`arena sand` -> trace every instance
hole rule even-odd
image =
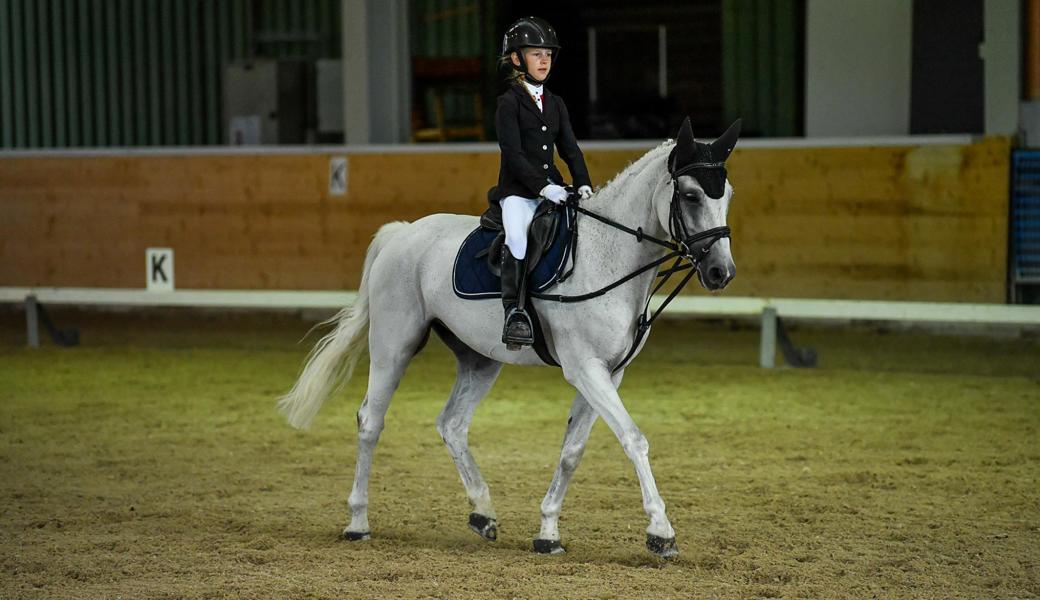
[[[0,314],[0,598],[727,598],[914,597],[1034,598],[1040,595],[1040,346],[1033,340],[802,329],[795,339],[820,351],[820,369],[757,369],[757,331],[715,323],[668,321],[659,326],[622,386],[622,396],[650,441],[652,463],[682,550],[677,560],[657,560],[643,548],[646,523],[633,470],[607,427],[597,423],[565,504],[560,526],[567,555],[539,556],[529,550],[539,525],[539,505],[555,465],[572,394],[556,369],[507,369],[476,415],[470,439],[499,511],[499,542],[485,543],[465,526],[469,508],[453,465],[433,426],[454,377],[452,358],[436,340],[412,364],[391,408],[376,458],[371,488],[371,542],[341,542],[355,450],[353,417],[364,390],[366,364],[345,392],[327,404],[310,433],[291,430],[274,411],[274,399],[291,385],[314,336],[298,344],[309,323],[290,317],[57,313],[62,324],[82,327],[81,348],[25,350],[20,314]]]

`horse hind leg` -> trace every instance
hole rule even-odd
[[[353,541],[370,539],[370,530],[368,516],[368,487],[374,451],[384,426],[384,419],[393,395],[397,388],[407,366],[423,338],[427,328],[417,322],[409,323],[399,315],[393,329],[378,327],[378,320],[374,320],[370,331],[369,346],[370,361],[368,386],[365,397],[357,413],[358,447],[354,480],[348,502],[352,520],[342,533],[343,538]]]
[[[558,521],[568,486],[584,452],[587,440],[597,416],[595,412],[580,393],[574,399],[568,420],[566,432],[562,446],[559,462],[541,506],[541,527],[538,538],[534,540],[533,545],[536,552],[544,554],[557,554],[565,552],[560,540]]]
[[[405,364],[379,368],[373,363],[370,369],[368,390],[357,414],[358,447],[353,485],[348,500],[348,504],[351,514],[351,521],[342,534],[344,538],[353,541],[368,539],[370,535],[368,516],[368,485],[374,452],[384,425],[384,418],[393,394],[403,373]]]
[[[472,508],[469,518],[469,528],[488,541],[497,541],[497,517],[491,501],[489,488],[468,446],[468,431],[474,412],[495,381],[502,367],[501,363],[480,355],[465,345],[440,323],[434,323],[434,329],[449,348],[455,353],[457,360],[457,377],[447,403],[437,419],[437,428],[455,463]]]

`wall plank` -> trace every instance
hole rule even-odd
[[[376,229],[388,220],[413,220],[436,211],[478,215],[486,206],[485,193],[497,177],[497,153],[464,152],[447,154],[350,154],[348,196],[332,197],[327,194],[328,154],[0,158],[0,286],[55,286],[144,287],[144,248],[163,245],[175,248],[177,287],[209,289],[352,289],[357,287],[365,248]],[[729,162],[730,178],[737,192],[729,215],[738,275],[726,294],[758,296],[1004,302],[1006,285],[1009,142],[1003,138],[988,138],[970,145],[851,148],[738,149]],[[592,150],[586,155],[594,181],[600,186],[642,153]]]

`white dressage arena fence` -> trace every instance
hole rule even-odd
[[[843,300],[708,296],[679,296],[668,306],[666,314],[710,318],[743,317],[760,319],[760,367],[775,368],[778,318],[817,321],[864,321],[964,325],[1040,326],[1040,306],[902,301]],[[39,347],[39,304],[122,307],[165,307],[338,310],[353,302],[357,295],[354,291],[222,290],[195,290],[183,289],[166,292],[156,292],[139,289],[25,287],[0,287],[0,303],[25,305],[28,346]],[[650,306],[655,309],[664,300],[664,296],[656,296]]]

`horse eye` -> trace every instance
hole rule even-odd
[[[684,195],[685,199],[694,203],[700,203],[700,197],[694,192],[689,192]]]

